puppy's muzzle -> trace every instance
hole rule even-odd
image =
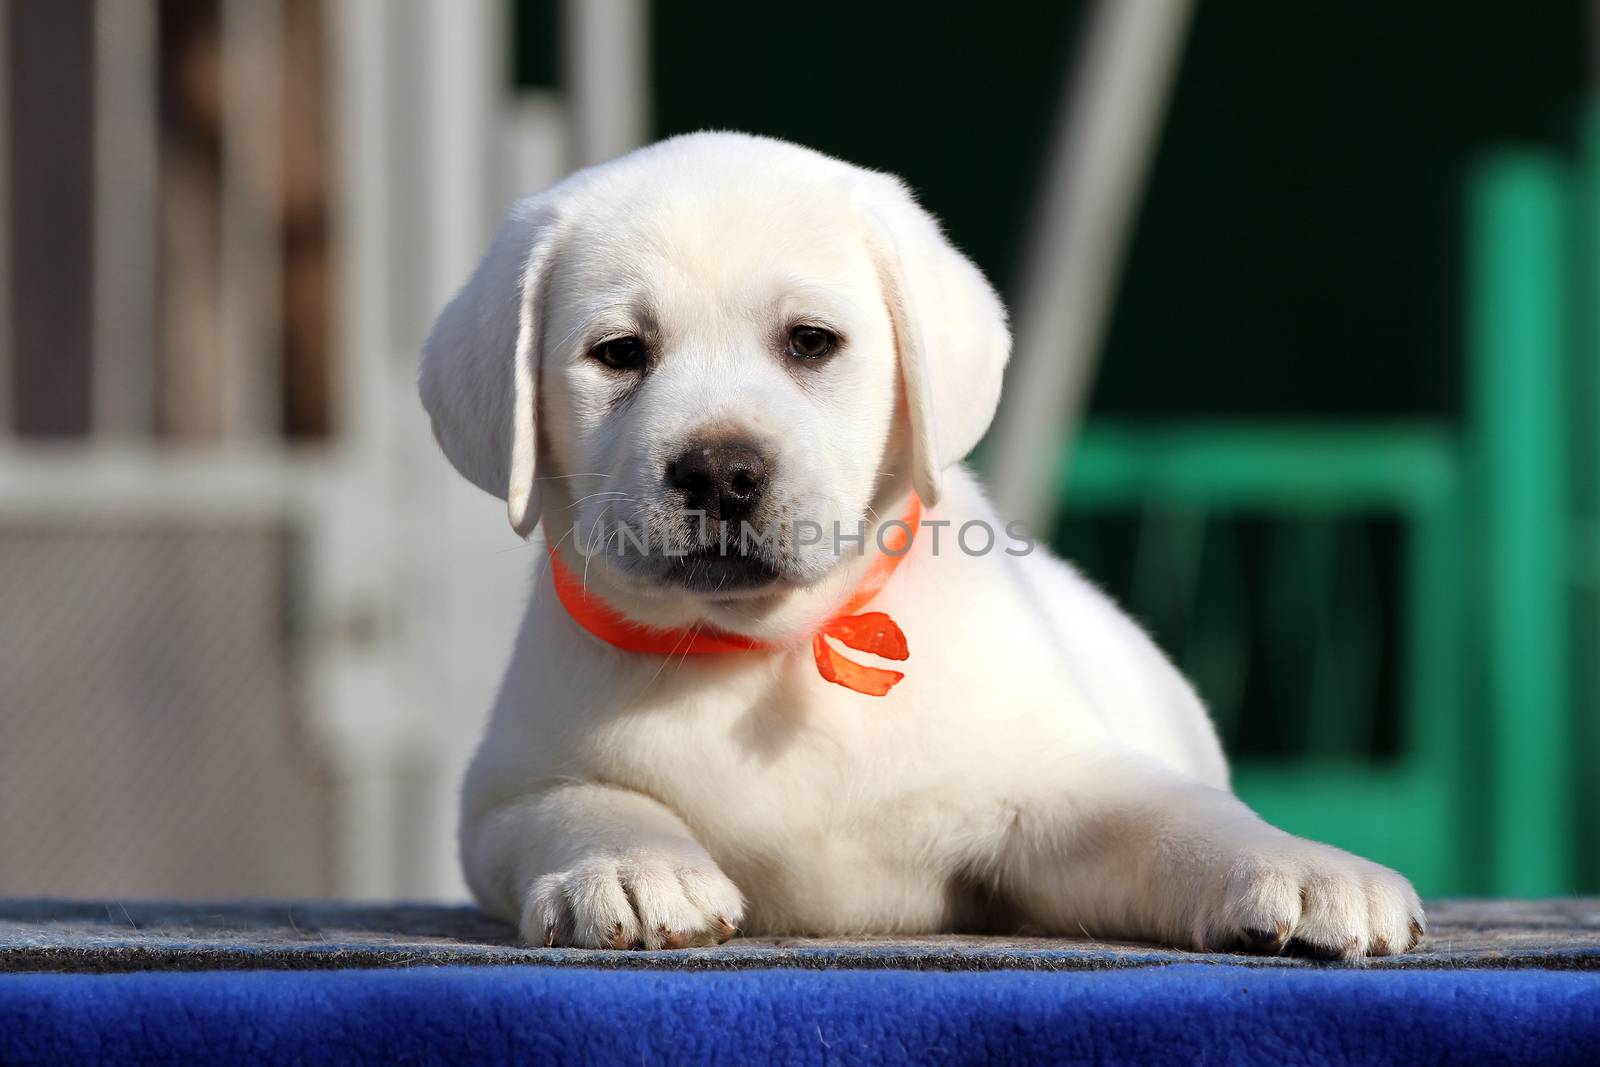
[[[760,451],[750,440],[738,437],[708,437],[694,440],[680,455],[666,465],[665,476],[668,486],[680,493],[685,510],[704,513],[711,520],[736,523],[749,519],[756,511],[768,481],[767,464]]]

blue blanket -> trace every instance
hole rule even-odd
[[[0,1064],[87,1062],[354,1062],[784,1063],[993,1062],[1200,1063],[1600,1063],[1600,972],[1303,970],[1183,964],[1095,973],[844,971],[784,970],[702,973],[499,967],[356,971],[0,975]]]

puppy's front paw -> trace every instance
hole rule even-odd
[[[677,948],[724,943],[735,934],[744,914],[741,891],[708,859],[687,860],[641,850],[619,855],[598,854],[587,857],[566,870],[539,878],[526,899],[520,926],[521,937],[534,945],[594,948]]]
[[[1243,851],[1221,862],[1213,874],[1202,913],[1195,917],[1194,937],[1198,948],[1278,953],[1292,946],[1322,957],[1352,959],[1409,951],[1421,941],[1426,925],[1418,895],[1406,879],[1394,871],[1335,848],[1285,835],[1284,839],[1264,849]]]

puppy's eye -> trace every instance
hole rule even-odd
[[[789,337],[789,349],[792,356],[804,360],[819,360],[831,354],[838,345],[838,337],[828,330],[814,326],[802,325],[792,328]]]
[[[646,347],[640,338],[633,336],[624,336],[600,343],[592,349],[590,355],[608,367],[618,370],[636,370],[644,365],[647,353]]]

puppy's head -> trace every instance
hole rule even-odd
[[[469,283],[442,313],[425,348],[422,396],[445,453],[468,479],[508,501],[512,525],[525,537],[542,519],[549,542],[585,555],[611,586],[647,597],[711,602],[776,597],[817,584],[854,550],[853,536],[912,487],[929,507],[939,498],[941,472],[973,448],[994,414],[1009,343],[1002,305],[980,272],[954,248],[899,181],[781,142],[734,134],[701,134],[669,140],[575,175],[516,206]]]

